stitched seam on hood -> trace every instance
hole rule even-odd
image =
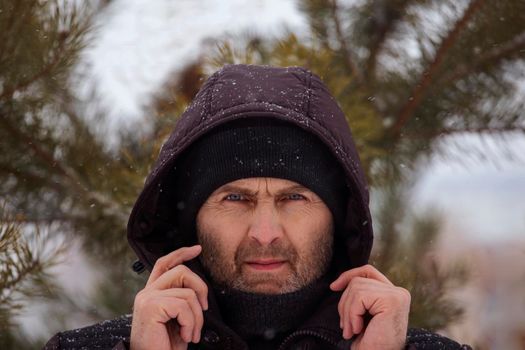
[[[303,109],[303,115],[309,122],[317,125],[317,130],[320,130],[333,150],[342,154],[342,157],[338,157],[336,153],[336,158],[344,158],[349,166],[352,173],[356,174],[359,170],[352,157],[349,157],[343,146],[334,141],[338,140],[331,131],[310,117],[310,105],[312,94],[312,80],[313,73],[305,69],[299,69],[306,79],[306,88],[304,96]],[[251,103],[263,103],[266,105],[273,105],[286,110],[292,111],[297,113],[297,111],[288,108],[281,105],[264,101],[257,101],[243,102],[236,105],[229,106],[226,108],[220,109],[212,114],[213,90],[214,87],[223,74],[224,69],[220,69],[209,79],[212,79],[205,97],[205,101],[201,115],[200,122],[205,128],[212,116],[221,113],[222,111]],[[199,132],[201,129],[194,126],[190,132],[183,136],[182,140],[176,144],[178,145],[171,149],[172,153],[168,159],[161,163],[161,167],[165,165],[181,147],[180,145],[186,143],[187,138],[192,138],[194,134]],[[289,116],[300,124],[304,120],[298,120],[292,115]]]
[[[312,92],[311,86],[312,84],[312,72],[308,71],[306,71],[307,75],[307,84],[305,94],[306,98],[305,109],[304,113],[307,118],[311,119],[313,118],[309,118],[310,114],[310,104]]]
[[[200,123],[205,123],[205,121],[210,114],[211,114],[213,98],[212,93],[213,95],[213,89],[219,79],[219,77],[222,73],[223,70],[219,70],[213,77],[207,92],[204,105],[202,115],[201,113]]]

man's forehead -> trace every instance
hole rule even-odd
[[[312,191],[304,186],[296,182],[290,180],[278,178],[268,177],[253,177],[251,178],[245,178],[232,181],[220,187],[215,191],[216,193],[230,190],[235,189],[243,189],[251,191],[257,191],[260,189],[266,190],[265,189],[276,191],[289,190],[293,189],[299,191]]]

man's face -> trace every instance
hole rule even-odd
[[[199,210],[197,217],[197,233],[199,241],[202,246],[201,261],[216,283],[247,292],[270,294],[277,294],[295,291],[309,284],[324,274],[330,263],[332,255],[333,232],[332,215],[325,203],[315,193],[295,182],[276,178],[248,178],[231,182],[214,191]]]

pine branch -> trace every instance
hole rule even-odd
[[[462,133],[483,134],[499,134],[511,132],[521,132],[525,134],[525,126],[506,126],[498,127],[485,126],[481,127],[477,127],[457,128],[458,129],[448,128],[442,129],[436,134],[432,136],[440,135],[445,136]]]
[[[30,264],[24,265],[21,269],[17,268],[16,272],[16,276],[12,279],[2,279],[1,284],[2,288],[2,292],[0,295],[0,303],[4,303],[11,298],[11,296],[14,292],[14,288],[24,281],[28,279],[29,276],[42,272],[42,267],[39,261],[33,260]],[[13,261],[12,263],[17,263]]]
[[[63,187],[62,187],[57,183],[52,181],[48,181],[50,177],[43,177],[39,175],[32,173],[28,171],[22,171],[18,168],[14,168],[8,165],[0,163],[0,173],[8,174],[14,174],[18,178],[22,178],[26,180],[30,183],[45,183],[51,188],[58,192],[63,191]]]
[[[483,4],[483,0],[472,0],[462,16],[456,23],[454,27],[442,42],[435,55],[433,60],[428,67],[424,71],[419,82],[414,87],[407,102],[400,110],[395,122],[390,129],[389,133],[396,138],[399,137],[401,129],[405,126],[408,121],[413,117],[414,113],[421,104],[425,96],[435,79],[435,75],[449,50],[453,47],[458,39],[459,35],[472,17]]]
[[[13,318],[29,299],[35,297],[55,298],[57,291],[56,285],[48,273],[48,269],[58,263],[65,251],[65,244],[53,244],[54,248],[49,249],[47,237],[42,235],[38,227],[30,234],[26,231],[22,234],[22,228],[28,228],[12,221],[17,217],[7,210],[8,203],[4,202],[0,204],[0,333],[10,329],[14,326]],[[2,340],[0,336],[0,345]]]
[[[61,222],[63,223],[67,223],[71,221],[71,216],[61,215],[63,216],[49,216],[40,218],[36,217],[17,216],[11,219],[5,220],[3,221],[7,224],[24,224],[43,225],[41,224],[49,225],[53,223]]]
[[[396,13],[399,16],[388,16],[385,22],[381,24],[376,28],[377,32],[377,37],[372,44],[369,50],[369,54],[368,59],[366,65],[366,76],[371,79],[373,79],[375,75],[376,68],[378,55],[384,43],[388,37],[388,35],[394,28],[396,24],[402,17],[403,13],[410,1],[411,0],[405,0],[396,5]]]
[[[505,126],[497,127],[485,126],[480,127],[451,128],[440,129],[431,132],[427,132],[420,130],[415,131],[414,133],[410,133],[406,134],[407,138],[412,139],[433,139],[437,137],[468,133],[471,134],[501,134],[513,132],[521,132],[525,134],[525,126]]]
[[[439,79],[446,85],[458,81],[479,71],[488,65],[497,63],[514,55],[522,52],[525,48],[525,31],[511,40],[479,56],[477,60],[471,63],[459,65],[455,70],[448,74],[443,79]]]
[[[54,55],[53,59],[39,71],[35,74],[27,79],[19,83],[14,86],[7,88],[0,94],[0,100],[7,98],[11,98],[12,94],[17,91],[22,90],[49,74],[53,69],[57,67],[60,62],[62,61],[64,44],[66,36],[60,37],[59,45],[57,51]]]
[[[15,22],[15,20],[22,20],[24,16],[11,15],[6,23],[6,25],[0,33],[1,33],[0,48],[0,52],[5,52],[5,46],[8,40],[7,39],[8,35],[10,35],[10,32]],[[10,12],[13,14],[17,14],[19,13],[19,9],[23,2],[21,1],[15,1],[13,7],[14,5],[13,11]],[[28,11],[24,13],[26,14],[26,15],[30,13],[30,11]]]
[[[69,177],[67,171],[63,168],[61,164],[55,160],[53,156],[47,151],[42,148],[29,136],[25,134],[19,130],[9,123],[8,119],[4,117],[0,120],[9,133],[16,136],[15,137],[24,141],[22,143],[28,146],[40,160],[44,161],[50,168],[55,169],[58,174],[62,176],[67,178]]]
[[[342,31],[341,24],[338,15],[338,8],[337,0],[331,0],[329,1],[331,13],[330,13],[333,20],[336,32],[337,39],[339,43],[341,52],[343,53],[344,62],[347,67],[356,79],[359,84],[363,84],[363,75],[353,59],[353,54],[348,47]]]
[[[82,196],[94,201],[106,209],[106,213],[117,218],[117,219],[123,223],[127,223],[127,217],[121,210],[120,206],[105,194],[97,192],[82,185],[82,181],[73,168],[71,168],[57,160],[47,151],[42,148],[30,137],[11,125],[6,118],[1,118],[0,120],[7,130],[20,139],[31,148],[37,157],[49,166],[50,169],[54,169],[57,173],[67,181],[72,189],[77,192]]]

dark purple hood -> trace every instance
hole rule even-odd
[[[128,224],[128,240],[143,264],[150,270],[158,258],[183,244],[171,228],[174,222],[166,222],[159,213],[159,200],[168,180],[172,176],[176,162],[181,153],[200,137],[207,132],[221,124],[240,118],[263,117],[275,118],[292,123],[312,133],[328,146],[340,163],[345,173],[349,190],[349,199],[344,227],[338,235],[343,242],[338,242],[339,254],[337,261],[342,265],[337,267],[341,270],[366,264],[369,258],[373,239],[372,223],[370,217],[368,188],[355,146],[345,116],[319,77],[301,67],[290,67],[286,68],[248,65],[227,65],[212,75],[205,83],[191,104],[182,115],[169,138],[163,146],[159,156],[133,208]]]

